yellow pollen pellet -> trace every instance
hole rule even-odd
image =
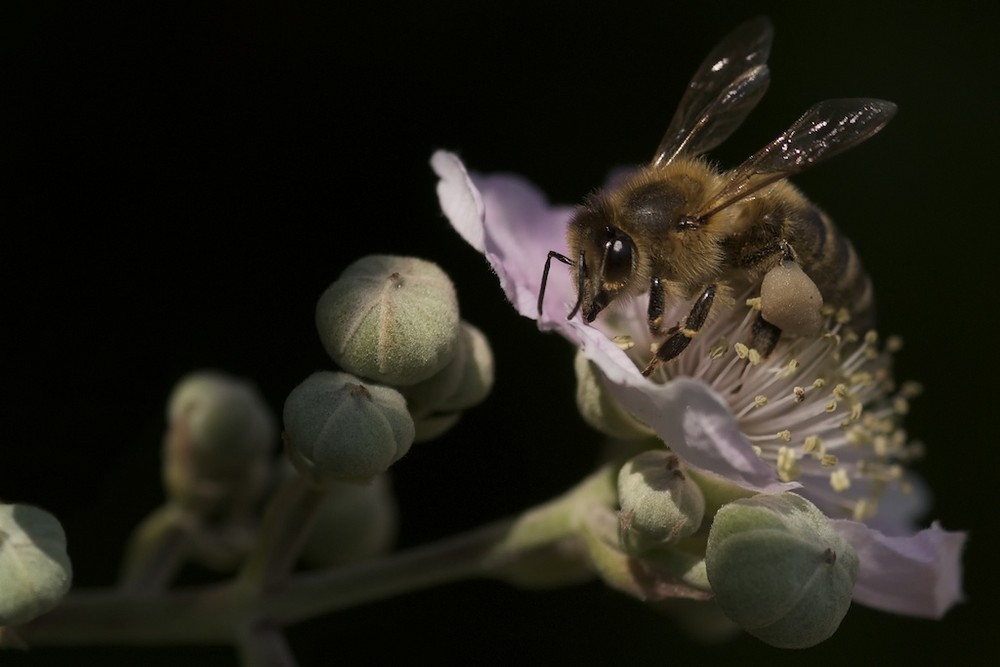
[[[763,451],[761,447],[757,445],[753,445],[752,448],[755,454],[758,458],[762,457]]]
[[[865,342],[869,345],[873,346],[877,343],[878,339],[878,333],[874,330],[869,330],[865,335]]]
[[[786,429],[786,430],[781,431],[776,434],[778,438],[785,442],[791,442],[791,431]]]
[[[847,386],[842,383],[838,383],[834,388],[832,393],[836,399],[842,400],[848,397],[848,390]]]
[[[838,404],[836,400],[833,400],[825,405],[824,412],[831,413],[837,410]]]
[[[746,360],[749,355],[749,348],[744,344],[739,342],[734,345],[734,349],[738,358],[742,360]]]
[[[859,420],[862,416],[864,408],[862,402],[857,402],[852,404],[850,414],[850,420],[855,421]]]
[[[764,395],[758,395],[753,398],[755,407],[762,407],[768,404],[768,397]]]
[[[823,378],[816,378],[813,382],[812,384],[814,388],[821,388],[825,386],[826,382],[827,381]]]
[[[728,342],[723,337],[716,346],[712,347],[709,351],[708,355],[710,359],[717,359],[722,357],[726,352],[728,348]]]
[[[825,467],[831,467],[836,465],[839,463],[839,459],[836,455],[828,454],[824,454],[820,460],[821,465]]]
[[[803,444],[803,448],[804,452],[812,454],[822,454],[825,448],[824,444],[820,437],[814,434],[806,437]]]
[[[849,311],[845,308],[840,308],[836,314],[836,318],[837,322],[841,324],[847,324],[850,320],[850,315]]]
[[[805,399],[805,388],[797,386],[793,388],[794,400],[797,404],[801,402]]]
[[[759,311],[761,310],[761,297],[754,297],[746,299],[746,305]]]
[[[756,366],[760,364],[763,359],[762,355],[755,349],[749,349],[748,355],[750,362],[752,366]]]

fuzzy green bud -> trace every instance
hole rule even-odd
[[[245,380],[215,371],[201,371],[187,376],[178,383],[169,398],[167,410],[168,427],[164,440],[163,478],[168,497],[180,506],[203,517],[230,518],[248,512],[266,485],[272,448],[276,442],[277,430],[273,414],[254,386]]]
[[[326,493],[314,517],[302,555],[303,562],[312,567],[332,567],[365,560],[388,551],[396,536],[398,521],[398,510],[387,475],[379,475],[366,484],[346,481],[333,481],[326,488]]]
[[[276,441],[276,426],[272,413],[254,386],[247,381],[216,371],[202,371],[186,376],[176,385],[168,401],[167,418],[172,425],[182,421],[189,441],[190,454],[206,462],[216,462],[222,466],[238,465],[239,460],[251,459],[267,452]]]
[[[17,504],[0,504],[0,626],[23,624],[55,607],[70,588],[72,577],[71,563],[67,554],[65,533],[57,519],[51,514],[33,506]]]
[[[408,406],[416,425],[416,442],[431,440],[441,435],[458,421],[461,411],[473,406],[482,401],[492,388],[494,377],[493,357],[489,342],[479,329],[462,320],[461,329],[453,359],[440,371],[428,379],[414,385],[399,388],[407,400]]]
[[[822,642],[834,633],[848,610],[858,569],[856,552],[832,527],[827,517],[809,501],[792,492],[778,495],[759,495],[729,503],[717,512],[709,534],[706,556],[707,573],[718,605],[729,618],[766,643],[781,648],[806,648]]]
[[[316,311],[316,322],[320,338],[328,354],[344,371],[381,383],[396,386],[408,386],[429,378],[447,365],[454,354],[460,329],[457,296],[451,280],[437,265],[418,258],[372,255],[352,263],[320,297]]]
[[[407,452],[414,439],[414,425],[403,396],[392,388],[365,383],[346,373],[322,371],[313,374],[291,391],[284,405],[285,440],[290,460],[300,472],[321,485],[337,479],[368,480],[380,474]]]
[[[576,400],[579,411],[588,424],[605,435],[626,440],[643,439],[651,436],[654,432],[627,412],[607,391],[598,370],[584,355],[582,351],[578,351],[574,361],[574,368],[577,380],[576,389]]]
[[[622,545],[629,552],[637,554],[675,542],[691,535],[700,527],[704,514],[705,502],[700,488],[684,471],[677,456],[664,449],[647,450],[627,461],[618,472],[618,492],[620,508],[620,533]]]

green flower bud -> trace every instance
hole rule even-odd
[[[206,463],[217,464],[221,467],[230,467],[268,452],[276,437],[276,427],[272,413],[254,386],[247,381],[214,371],[202,371],[183,378],[175,387],[169,399],[167,413],[168,422],[173,426],[181,422],[188,438],[190,449],[188,453]]]
[[[655,433],[650,428],[625,411],[620,405],[607,391],[596,367],[583,355],[582,351],[578,351],[574,361],[574,367],[577,379],[576,400],[578,408],[585,421],[595,429],[606,435],[627,440],[647,438]]]
[[[398,520],[398,510],[387,475],[379,475],[366,484],[343,481],[331,482],[326,489],[326,494],[314,518],[302,555],[303,562],[312,567],[332,567],[365,560],[388,551],[396,536]]]
[[[454,356],[451,362],[443,369],[428,379],[414,385],[399,388],[406,398],[408,406],[416,425],[416,442],[423,442],[440,436],[459,421],[459,412],[482,401],[491,390],[494,378],[492,353],[488,341],[478,329],[463,321]]]
[[[618,491],[620,508],[620,533],[622,545],[627,551],[637,554],[675,542],[691,535],[700,527],[704,514],[705,501],[700,488],[684,471],[677,456],[665,449],[647,450],[627,461],[618,472]]]
[[[55,607],[70,588],[72,577],[71,563],[67,554],[65,533],[57,519],[52,515],[36,507],[18,504],[0,504],[0,626],[23,624]]]
[[[449,277],[435,264],[421,259],[373,254],[351,264],[320,298],[316,310],[316,321],[320,339],[331,358],[346,371],[382,383],[397,386],[411,385],[426,379],[440,371],[453,357],[459,334],[459,312],[456,292]]]
[[[164,441],[163,478],[168,497],[180,507],[204,517],[231,519],[235,516],[249,511],[267,484],[270,453],[276,438],[276,427],[273,414],[253,385],[244,380],[214,371],[204,371],[189,375],[180,381],[172,393],[167,408],[168,428]]]
[[[781,648],[806,648],[822,642],[834,633],[848,610],[858,570],[858,560],[853,548],[833,530],[827,517],[811,503],[796,494],[785,493],[778,495],[759,495],[735,501],[721,508],[716,515],[709,534],[706,557],[709,579],[718,605],[729,618],[766,643]]]
[[[321,485],[337,479],[368,480],[383,472],[407,452],[414,439],[414,424],[402,395],[392,388],[363,383],[349,374],[323,371],[313,374],[291,391],[284,405],[285,440],[290,460],[300,472]]]

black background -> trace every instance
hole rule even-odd
[[[767,12],[776,26],[771,89],[755,114],[714,157],[730,167],[778,133],[814,102],[827,97],[874,96],[897,101],[900,114],[878,138],[795,180],[849,233],[877,284],[881,330],[905,337],[897,374],[926,385],[906,424],[929,448],[918,469],[936,492],[932,518],[973,533],[966,556],[968,601],[939,622],[905,619],[855,606],[834,638],[807,653],[772,650],[747,636],[716,648],[691,643],[666,619],[599,584],[531,594],[492,581],[458,584],[311,621],[290,632],[303,665],[326,664],[358,651],[368,659],[512,660],[527,664],[756,659],[817,664],[895,660],[994,662],[998,653],[986,612],[998,591],[987,573],[996,549],[992,517],[997,457],[991,412],[996,410],[996,175],[997,131],[995,22],[987,3],[955,4],[933,13],[894,3],[634,3],[539,6],[534,3],[424,3],[410,7],[203,2],[199,3],[5,3],[1,18],[2,323],[0,496],[53,510],[67,529],[79,587],[111,583],[128,529],[159,502],[158,461],[165,399],[174,381],[189,371],[210,366],[253,378],[276,410],[289,390],[313,370],[331,367],[312,329],[314,300],[351,260],[374,252],[418,255],[438,262],[456,281],[464,316],[492,338],[497,365],[496,391],[443,441],[416,446],[394,471],[402,509],[401,545],[413,545],[507,515],[558,492],[589,470],[601,444],[574,412],[571,350],[561,339],[540,334],[508,306],[483,260],[451,231],[439,211],[428,161],[434,148],[456,149],[475,170],[524,173],[558,202],[575,202],[615,166],[648,160],[692,71],[721,35],[749,16]],[[236,664],[229,649],[44,649],[26,655],[3,654],[4,665],[75,664],[84,658],[110,665]]]

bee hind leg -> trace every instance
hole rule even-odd
[[[660,344],[653,358],[642,372],[642,376],[649,376],[656,368],[660,364],[676,357],[682,353],[705,324],[717,291],[716,284],[708,286],[695,302],[686,318],[682,326],[672,328],[669,337]]]

